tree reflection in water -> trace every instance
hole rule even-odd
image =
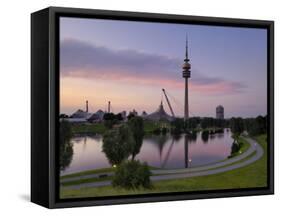
[[[152,135],[148,137],[146,137],[146,140],[150,141],[153,144],[158,148],[160,159],[161,162],[162,160],[162,154],[164,147],[169,139],[170,139],[170,136],[166,135]]]
[[[201,133],[201,137],[203,141],[203,142],[207,144],[208,142],[209,136],[209,132],[207,129],[206,131],[202,131]]]
[[[73,145],[70,141],[71,137],[72,137],[71,128],[70,124],[66,121],[61,121],[60,124],[60,137],[59,141],[60,147],[60,170],[62,171],[66,169],[70,164],[72,160],[73,156]]]
[[[169,136],[171,135],[162,135],[158,136],[154,135],[152,137],[146,138],[148,139],[154,144],[158,147],[160,160],[161,168],[165,168],[169,160],[170,155],[176,142],[178,142],[184,135],[184,168],[188,168],[191,161],[189,157],[189,147],[188,145],[192,142],[196,142],[197,138],[197,133],[193,132],[195,133],[190,134],[186,134],[182,135],[180,134]],[[166,145],[168,145],[167,148],[168,148],[165,154],[163,156],[163,150]]]
[[[188,139],[189,141],[188,135],[185,135],[184,138],[184,148],[185,158],[184,156],[185,162],[185,168],[188,168],[189,162],[189,158],[188,155],[189,157],[188,150],[189,152],[188,143]]]

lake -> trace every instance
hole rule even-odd
[[[174,137],[169,134],[165,135],[147,135],[144,137],[142,146],[140,152],[135,158],[141,161],[145,161],[151,166],[159,168],[172,169],[194,167],[214,163],[227,158],[230,154],[233,141],[231,137],[231,132],[225,129],[223,133],[211,135],[202,138],[201,132],[197,132],[196,136],[190,137],[183,134],[177,137]],[[72,158],[69,164],[61,174],[62,175],[89,170],[110,167],[108,160],[102,150],[102,136],[98,135],[92,136],[87,135],[83,136],[76,136],[70,140],[73,145],[73,153]]]

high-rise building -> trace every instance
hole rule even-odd
[[[183,77],[185,80],[185,92],[184,109],[184,120],[187,120],[189,117],[189,112],[188,95],[188,78],[190,78],[190,70],[191,66],[189,62],[188,53],[188,41],[186,36],[186,42],[185,53],[185,57],[184,62],[182,67],[183,71]]]
[[[216,118],[219,119],[224,119],[224,107],[221,105],[220,105],[216,107]]]

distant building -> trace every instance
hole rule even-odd
[[[224,107],[221,105],[220,105],[216,107],[216,118],[219,119],[224,119]]]
[[[87,121],[92,122],[99,122],[103,121],[104,112],[101,110],[99,110],[95,113],[91,114],[91,115],[88,119],[87,117]]]
[[[103,113],[105,112],[99,109],[95,114],[98,115],[100,120],[103,120],[103,117],[105,113]]]
[[[166,113],[164,109],[162,101],[161,102],[159,108],[154,112],[146,116],[145,118],[149,120],[158,121],[164,120],[168,121],[172,121],[174,118]]]
[[[93,113],[89,112],[88,103],[88,101],[86,101],[86,107],[85,111],[81,109],[79,109],[71,115],[70,116],[69,118],[65,118],[65,120],[66,120],[73,123],[78,123],[95,122],[99,122],[103,121],[104,111],[100,110],[99,110],[95,113]]]
[[[91,113],[86,112],[80,109],[79,109],[71,115],[70,118],[81,118],[86,119],[91,116]]]

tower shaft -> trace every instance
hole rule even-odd
[[[185,78],[185,96],[184,111],[184,120],[187,120],[189,117],[189,110],[188,95],[188,78]]]
[[[188,53],[188,42],[186,37],[185,57],[184,62],[182,67],[183,71],[183,77],[185,80],[184,101],[184,120],[187,120],[189,117],[189,110],[188,93],[188,79],[190,78],[191,72],[190,73],[191,66],[189,62]]]

